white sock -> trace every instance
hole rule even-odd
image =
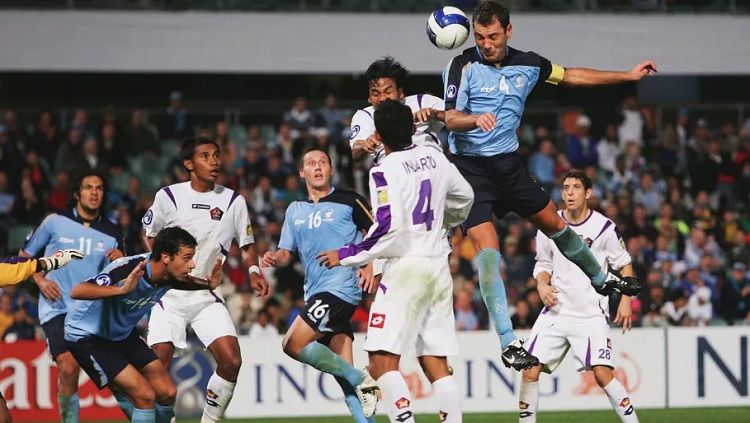
[[[522,381],[520,389],[519,402],[519,423],[536,423],[539,395],[538,381],[532,382]]]
[[[434,392],[439,404],[439,417],[441,422],[450,423],[462,423],[462,415],[460,403],[460,395],[454,380],[453,376],[446,376],[436,381],[432,384]]]
[[[201,423],[210,423],[219,422],[232,398],[235,387],[235,383],[230,382],[223,379],[214,371],[208,382],[206,392],[206,403],[201,421]]]
[[[382,393],[382,401],[385,405],[387,414],[391,422],[406,423],[404,422],[414,423],[414,416],[411,407],[411,396],[406,383],[399,371],[389,371],[382,375],[377,379],[377,383]]]
[[[607,386],[603,388],[609,399],[613,407],[623,423],[638,423],[639,421],[629,395],[625,388],[618,380],[613,378]]]

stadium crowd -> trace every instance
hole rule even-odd
[[[644,295],[633,301],[635,326],[750,324],[750,119],[738,129],[729,115],[726,121],[710,121],[681,109],[675,119],[657,127],[654,110],[639,105],[633,97],[625,99],[611,121],[595,123],[579,110],[564,114],[560,129],[526,123],[518,130],[522,154],[535,177],[560,201],[559,177],[570,168],[583,168],[594,182],[591,205],[614,221],[621,232],[639,278],[645,283]],[[107,216],[121,228],[127,255],[143,252],[140,221],[159,187],[189,179],[177,156],[178,140],[195,135],[212,137],[221,144],[223,173],[218,183],[239,191],[245,199],[253,222],[259,255],[277,246],[286,207],[293,201],[307,198],[295,164],[301,153],[313,145],[328,150],[336,169],[333,184],[367,194],[368,161],[352,161],[348,141],[350,111],[338,107],[336,97],[330,94],[316,111],[310,108],[305,98],[298,98],[275,124],[231,125],[221,120],[209,126],[196,125],[179,92],[173,92],[165,113],[151,119],[141,108],[119,116],[112,107],[104,110],[99,121],[90,118],[90,109],[77,109],[69,120],[59,122],[54,111],[41,111],[35,122],[23,122],[11,108],[0,113],[0,248],[5,255],[16,254],[28,232],[48,215],[71,207],[71,180],[82,168],[95,170],[107,176]],[[262,269],[273,288],[271,295],[261,299],[249,292],[248,276],[238,246],[234,244],[224,265],[225,283],[220,287],[239,332],[253,336],[283,333],[305,304],[302,298],[302,268],[297,260],[280,269]],[[543,306],[532,277],[536,227],[520,218],[509,216],[497,222],[503,257],[502,271],[513,310],[514,327],[530,329]],[[454,280],[456,323],[458,330],[486,329],[489,323],[471,259],[476,254],[471,243],[456,230],[450,264]],[[0,334],[6,342],[41,337],[36,317],[38,289],[31,281],[21,285],[4,288],[0,297]],[[366,298],[356,311],[352,324],[357,331],[366,330],[369,302]]]

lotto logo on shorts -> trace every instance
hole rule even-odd
[[[386,316],[385,314],[373,313],[370,322],[369,327],[376,328],[383,328]]]
[[[400,410],[401,409],[403,409],[409,407],[411,401],[404,397],[402,397],[396,401],[395,404],[396,408]]]

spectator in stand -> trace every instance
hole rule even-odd
[[[302,137],[304,133],[308,132],[316,123],[315,115],[307,108],[307,100],[303,97],[298,97],[294,99],[292,107],[289,111],[285,112],[282,119],[284,123],[290,126],[291,132],[291,137],[294,139]]]
[[[338,107],[338,98],[334,94],[330,93],[325,97],[324,106],[317,111],[323,124],[328,131],[330,138],[334,145],[339,145],[343,139],[344,135],[344,130],[349,127],[349,112]]]
[[[591,125],[591,121],[588,116],[581,114],[576,121],[576,132],[566,137],[565,141],[566,155],[572,167],[582,169],[588,166],[598,166],[598,155],[596,145],[596,141],[591,137],[589,133]]]
[[[472,306],[472,300],[469,294],[462,289],[455,293],[454,305],[456,325],[456,329],[460,331],[470,331],[479,329],[479,320]]]
[[[253,339],[269,337],[275,339],[279,336],[279,331],[277,327],[273,325],[271,318],[267,309],[263,309],[259,311],[255,321],[251,325],[247,334]]]
[[[27,144],[28,135],[23,125],[18,120],[17,113],[12,109],[6,109],[2,122],[2,126],[5,126],[8,138],[12,144],[18,148]]]
[[[24,307],[18,307],[14,313],[14,321],[12,325],[7,328],[3,336],[3,342],[7,343],[26,340],[36,340],[36,328],[34,319],[30,316]]]
[[[617,156],[621,154],[621,150],[617,136],[617,127],[613,124],[608,124],[605,130],[605,134],[596,145],[596,150],[599,161],[599,167],[610,175],[615,172],[615,165]]]
[[[21,155],[16,146],[11,140],[9,136],[7,127],[0,123],[0,167],[5,173],[11,185],[15,186],[19,181],[21,166]]]
[[[529,170],[549,193],[552,191],[557,180],[555,176],[555,147],[551,140],[547,139],[543,139],[539,145],[539,150],[531,156],[529,164]]]
[[[666,302],[661,311],[662,315],[664,315],[670,325],[675,326],[682,326],[686,325],[688,321],[687,312],[687,305],[688,299],[685,292],[678,290],[673,292],[670,301]]]
[[[68,127],[73,128],[80,131],[82,139],[83,138],[96,135],[93,129],[89,123],[89,115],[86,109],[82,108],[77,108],[74,112],[73,116]]]
[[[635,143],[639,146],[643,146],[645,118],[642,113],[635,97],[629,96],[624,99],[622,103],[620,112],[622,120],[618,128],[618,134],[621,149],[624,149],[628,143]]]
[[[49,174],[50,176],[50,170],[46,163],[40,159],[35,150],[31,149],[27,149],[24,156],[25,161],[23,167],[21,175],[22,180],[25,177],[29,178],[34,187],[35,190],[42,191],[49,189],[50,185]]]
[[[61,143],[61,137],[59,127],[55,121],[50,111],[41,111],[29,141],[29,148],[33,149],[39,152],[48,164],[50,165],[55,163],[55,156]]]
[[[111,162],[100,157],[99,150],[99,142],[94,138],[89,136],[83,144],[83,148],[80,154],[74,162],[73,171],[76,172],[93,172],[108,176],[108,167],[106,163],[110,163]]]
[[[713,310],[712,301],[711,303],[712,296],[711,289],[706,286],[702,277],[699,277],[694,279],[695,286],[688,300],[687,309],[687,313],[689,320],[689,324],[693,326],[706,326],[712,318]]]
[[[653,176],[651,173],[646,173],[641,176],[639,187],[635,190],[633,199],[636,203],[644,206],[647,217],[652,217],[656,216],[663,201],[664,200],[663,195],[658,189],[654,183]]]
[[[163,119],[159,128],[159,134],[163,140],[181,140],[193,136],[193,126],[187,109],[183,103],[183,94],[179,91],[172,91],[169,98],[170,103],[166,110],[166,114]]]
[[[727,323],[731,325],[742,320],[746,320],[750,321],[750,274],[748,274],[747,267],[744,263],[739,262],[734,264],[728,273],[721,289],[721,303],[720,310]]]
[[[57,171],[63,170],[69,173],[76,171],[76,167],[82,154],[82,142],[84,134],[82,130],[76,127],[70,127],[67,132],[67,138],[62,144],[58,150],[56,158],[54,163],[50,163],[50,165],[54,165],[54,170]]]
[[[512,323],[514,329],[531,329],[533,325],[534,321],[531,315],[531,310],[528,302],[524,299],[519,299],[515,304],[515,312],[511,318]]]
[[[20,195],[14,203],[12,215],[16,217],[18,223],[36,226],[43,218],[45,214],[45,206],[29,177],[22,178]]]
[[[109,122],[102,125],[101,137],[97,151],[98,155],[108,167],[115,171],[115,168],[122,170],[128,166],[127,159],[128,151],[125,145],[122,144],[121,137],[119,137],[115,123]]]
[[[146,121],[146,115],[144,109],[136,108],[131,113],[130,122],[126,125],[123,138],[128,151],[128,156],[131,157],[137,156],[146,152],[150,152],[158,155],[160,150],[158,132],[156,128]]]
[[[659,285],[654,285],[649,288],[644,307],[645,313],[641,321],[643,327],[664,327],[668,326],[667,318],[661,312],[665,305],[665,290]]]

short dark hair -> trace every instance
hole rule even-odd
[[[374,114],[374,120],[376,131],[380,134],[383,143],[387,145],[392,151],[399,151],[404,149],[412,144],[413,126],[413,115],[410,108],[400,102],[393,100],[388,100],[380,103]]]
[[[583,170],[577,169],[572,169],[563,174],[560,181],[562,184],[566,179],[571,178],[579,180],[583,185],[585,190],[591,189],[593,185],[591,180],[586,174]]]
[[[72,198],[74,203],[77,203],[80,197],[80,192],[82,185],[84,179],[88,177],[98,177],[103,183],[103,197],[102,206],[104,206],[106,198],[107,188],[107,181],[103,174],[95,171],[83,171],[83,172],[76,174],[72,188]]]
[[[311,147],[306,149],[300,157],[298,161],[298,169],[302,169],[304,167],[304,163],[305,157],[308,153],[316,151],[324,153],[328,159],[329,165],[332,166],[332,161],[330,156],[328,152],[323,149],[319,147]]]
[[[390,78],[394,80],[398,88],[403,88],[405,81],[409,74],[408,70],[400,63],[390,56],[386,56],[374,62],[368,67],[363,76],[368,83],[383,78]]]
[[[211,139],[204,137],[196,137],[194,138],[188,138],[183,141],[181,145],[180,152],[180,158],[183,163],[187,160],[193,160],[195,153],[196,147],[200,145],[213,144],[221,153],[221,148],[219,144],[215,141]]]
[[[197,245],[197,240],[187,231],[179,227],[170,227],[162,230],[156,236],[152,247],[151,258],[153,260],[159,260],[162,254],[166,253],[171,257],[178,253],[181,247],[190,247],[195,248]]]
[[[475,9],[472,18],[472,24],[480,23],[480,25],[487,26],[491,24],[494,20],[498,21],[503,29],[506,29],[510,23],[510,16],[509,9],[501,4],[491,0],[483,0]]]

